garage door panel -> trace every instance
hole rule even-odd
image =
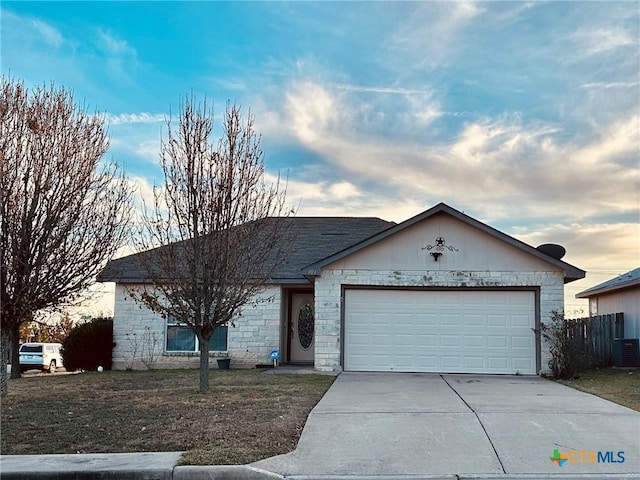
[[[461,337],[458,335],[443,335],[439,338],[441,338],[441,345],[444,347],[458,347],[462,346],[461,343]]]
[[[508,346],[508,340],[506,336],[503,336],[491,335],[487,337],[487,343],[488,347],[493,349],[498,348],[507,348]]]
[[[485,347],[485,337],[480,335],[473,336],[471,335],[465,335],[464,338],[464,344],[465,348],[469,348],[480,347],[482,348]]]
[[[500,314],[501,315],[497,315],[493,314],[495,315],[487,315],[487,326],[492,327],[507,327],[508,323],[508,319],[506,315]]]
[[[441,359],[441,367],[446,370],[447,369],[451,369],[460,370],[462,366],[462,360],[460,356],[456,355],[451,356],[443,355]]]
[[[396,371],[482,373],[536,373],[534,328],[535,322],[535,296],[533,292],[517,291],[414,291],[392,290],[346,290],[345,295],[345,369],[359,371]]]
[[[439,324],[443,326],[458,327],[462,325],[462,318],[458,314],[451,312],[447,313],[443,313],[440,319]]]
[[[466,356],[465,359],[465,367],[471,369],[484,369],[485,367],[485,359],[483,356],[477,357],[470,356]]]
[[[422,355],[417,357],[416,366],[420,369],[424,369],[425,371],[437,369],[438,367],[438,359],[434,356],[430,356]]]
[[[517,358],[513,360],[513,366],[516,372],[528,372],[535,369],[535,366],[532,359],[526,358],[521,358],[519,359]]]
[[[481,315],[475,314],[468,314],[463,316],[463,325],[466,327],[472,327],[474,326],[483,327],[485,323],[485,317]]]
[[[513,306],[527,306],[533,308],[534,306],[534,299],[533,295],[518,295],[516,296],[512,295],[508,295],[509,300],[509,304]]]
[[[530,319],[528,316],[524,315],[513,315],[509,318],[511,318],[511,323],[510,323],[512,327],[529,327],[530,323]]]
[[[521,349],[527,351],[531,350],[532,344],[531,338],[523,336],[512,336],[511,339],[511,345],[513,349]]]
[[[416,321],[416,328],[425,327],[430,327],[428,326],[438,325],[438,316],[434,314],[417,313],[414,317]]]
[[[392,346],[394,337],[391,335],[372,335],[370,344],[374,347],[381,348],[385,347]]]
[[[420,345],[424,347],[431,347],[438,346],[439,342],[437,336],[433,334],[428,334],[430,335],[420,335],[418,336],[419,344]]]
[[[509,368],[509,363],[507,359],[503,357],[488,357],[487,360],[488,370],[505,370]]]

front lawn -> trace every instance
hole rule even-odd
[[[586,371],[580,374],[579,378],[560,382],[566,385],[584,391],[625,406],[635,410],[640,411],[640,370],[636,369],[630,370],[609,368]]]
[[[267,457],[292,451],[296,445],[310,411],[333,382],[334,377],[318,375],[272,375],[260,370],[213,370],[210,375],[210,393],[198,394],[198,372],[193,370],[159,370],[153,371],[86,373],[71,375],[40,376],[9,381],[9,391],[1,406],[1,454],[103,453],[154,451],[188,451],[181,461],[186,464],[245,464]]]

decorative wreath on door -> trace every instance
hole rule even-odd
[[[300,308],[298,319],[298,336],[301,347],[305,350],[309,349],[312,343],[314,334],[314,315],[312,303],[307,300]]]

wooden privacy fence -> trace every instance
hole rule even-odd
[[[593,366],[606,367],[614,365],[614,339],[624,337],[624,314],[620,313],[601,315],[576,319],[570,319],[566,320],[569,332],[569,336],[575,339],[581,346],[583,352],[586,353]]]

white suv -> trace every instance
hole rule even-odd
[[[57,368],[63,366],[62,359],[60,353],[61,343],[26,343],[21,345],[19,350],[20,356],[20,371],[24,372],[31,369],[37,369],[51,373],[55,373]]]

